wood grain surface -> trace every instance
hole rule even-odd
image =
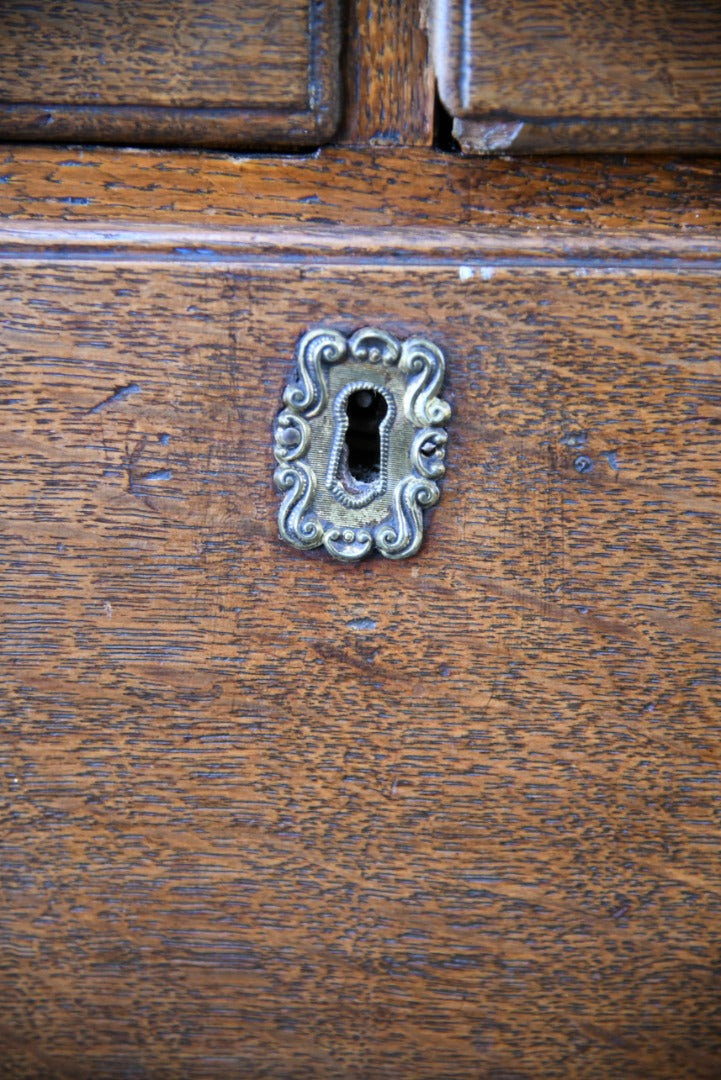
[[[544,258],[583,253],[629,252],[635,257],[647,257],[650,250],[672,256],[717,258],[721,211],[721,174],[715,162],[704,159],[599,157],[475,160],[413,148],[330,148],[308,157],[254,156],[6,145],[0,149],[0,242],[7,244],[27,228],[45,245],[43,230],[51,224],[67,225],[66,243],[89,229],[98,243],[113,242],[110,226],[160,227],[166,240],[178,226],[189,236],[196,230],[222,230],[228,239],[237,234],[247,245],[255,235],[275,231],[275,245],[287,246],[292,233],[325,244],[335,241],[350,251],[369,229],[374,243],[392,254],[397,244],[428,250],[430,234],[439,246],[451,231],[463,235],[465,249],[486,246],[501,254],[511,242]],[[401,238],[388,230],[402,227]]]
[[[481,152],[591,150],[717,150],[721,144],[721,6],[707,0],[627,3],[622,0],[606,0],[602,3],[568,3],[557,0],[505,0],[501,3],[476,0],[436,0],[431,5],[435,64],[441,100],[457,120],[455,133],[465,150]]]
[[[36,1077],[590,1078],[716,1078],[721,1047],[718,969],[721,926],[719,859],[719,421],[721,414],[717,180],[697,163],[567,163],[507,166],[505,187],[495,161],[475,173],[428,158],[426,204],[418,203],[418,159],[341,150],[311,160],[239,162],[216,156],[19,149],[5,154],[0,199],[2,618],[0,1076]],[[345,566],[280,544],[269,435],[299,334],[317,324],[427,334],[447,351],[453,417],[444,490],[416,559]],[[526,233],[562,237],[543,255],[510,244]],[[461,207],[454,250],[438,236]],[[68,230],[65,246],[45,243],[51,226]],[[191,232],[191,246],[176,244],[176,225]],[[283,219],[308,238],[288,238]]]
[[[36,0],[21,4],[5,0],[0,5],[0,136],[22,139],[225,146],[307,145],[326,140],[334,132],[340,109],[339,67],[339,6],[336,0],[286,0],[270,5],[259,0],[215,0],[201,4],[188,0],[143,0],[139,3]]]
[[[344,115],[338,141],[358,146],[431,146],[433,139],[435,82],[430,62],[426,15],[427,4],[422,0],[354,0],[346,5],[344,69],[345,86]]]

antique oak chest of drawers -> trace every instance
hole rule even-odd
[[[395,1080],[718,1077],[721,878],[719,871],[719,380],[721,351],[718,4],[412,3],[408,1],[53,4],[1,4],[0,55],[0,567],[0,1078],[391,1078]],[[406,560],[373,555],[350,564],[280,539],[272,434],[302,335],[322,327],[346,340],[362,328],[433,342],[446,358],[447,446],[440,502],[425,514],[421,550]]]

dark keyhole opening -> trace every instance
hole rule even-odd
[[[348,424],[346,435],[346,442],[348,449],[348,469],[354,480],[366,483],[372,483],[378,478],[380,471],[380,426],[387,413],[388,407],[387,401],[381,393],[368,389],[360,389],[353,392],[348,398],[346,405]]]

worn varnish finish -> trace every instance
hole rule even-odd
[[[698,163],[558,163],[488,163],[478,172],[428,156],[427,202],[419,204],[419,158],[341,150],[309,161],[20,149],[4,154],[2,300],[2,746],[3,799],[0,994],[2,1068],[9,1077],[526,1077],[716,1077],[721,1043],[716,977],[721,933],[719,862],[719,344],[718,195],[713,174]],[[447,352],[453,418],[447,478],[419,557],[399,565],[380,559],[351,568],[279,543],[269,435],[299,333],[321,322],[347,331],[369,322],[402,336],[423,331]]]
[[[257,0],[216,0],[201,4],[188,0],[142,0],[136,3],[35,0],[20,5],[9,0],[0,4],[0,136],[22,139],[236,147],[302,146],[326,141],[335,131],[340,111],[339,40],[339,5],[337,0],[284,0],[270,4]]]
[[[717,258],[721,211],[721,176],[715,162],[703,159],[597,157],[548,159],[472,160],[415,148],[383,149],[330,148],[310,157],[240,156],[156,151],[97,150],[77,147],[7,146],[0,148],[0,208],[5,219],[0,243],[12,243],[19,233],[46,243],[41,225],[66,224],[69,239],[89,229],[100,243],[106,242],[108,225],[164,228],[159,243],[180,226],[186,235],[200,229],[252,229],[243,239],[275,229],[275,245],[287,246],[291,237],[320,237],[346,251],[361,241],[364,229],[374,230],[374,244],[392,248],[388,228],[404,227],[401,244],[427,250],[432,234],[436,251],[450,232],[463,234],[465,249],[486,245],[498,251],[509,241],[546,258],[559,252],[629,251],[647,255],[651,244],[670,255]]]
[[[465,150],[481,152],[591,150],[717,150],[721,145],[721,8],[714,2],[640,0],[632,5],[620,0],[593,3],[552,0],[506,0],[500,3],[483,0],[433,0],[431,7],[435,64],[441,98],[456,120],[454,132]]]

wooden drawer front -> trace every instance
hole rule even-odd
[[[259,254],[125,250],[116,235],[103,254],[6,256],[2,271],[2,455],[2,778],[7,818],[0,894],[2,1047],[9,1076],[469,1077],[474,1075],[567,1078],[570,1055],[579,1055],[578,1076],[714,1077],[717,1062],[715,957],[721,944],[718,862],[718,570],[719,272],[712,266],[615,265],[459,263],[444,258],[302,258],[288,250]],[[402,564],[380,559],[349,567],[279,542],[269,436],[298,335],[320,322],[347,331],[371,323],[401,336],[422,331],[446,348],[453,418],[445,489],[419,556]]]
[[[559,0],[507,0],[498,4],[480,0],[435,0],[433,19],[435,60],[441,98],[456,120],[455,133],[465,150],[486,152],[503,151],[586,149],[594,150],[712,149],[721,147],[721,7],[718,3],[649,0],[567,4]]]
[[[36,0],[28,4],[0,3],[0,135],[20,139],[69,140],[221,146],[314,145],[332,136],[339,112],[338,38],[340,33],[337,0],[285,0],[271,4],[257,0],[213,0],[202,4],[194,0],[141,0],[135,4],[119,0],[64,1]]]

